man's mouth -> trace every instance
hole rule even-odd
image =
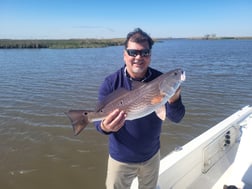
[[[134,65],[140,65],[144,64],[144,62],[133,62]]]

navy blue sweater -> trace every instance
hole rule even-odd
[[[109,152],[112,158],[122,162],[133,163],[143,162],[149,159],[154,155],[155,155],[160,148],[160,136],[162,123],[161,119],[157,117],[156,112],[139,119],[129,121],[125,121],[125,125],[117,132],[107,133],[103,132],[100,126],[100,121],[94,123],[98,131],[104,134],[109,134]],[[131,91],[131,85],[132,81],[127,75],[125,71],[125,67],[122,68],[105,78],[105,79],[99,90],[99,101],[101,101],[109,94],[115,90],[119,88],[124,88]],[[183,117],[185,113],[185,108],[180,97],[177,101],[172,104],[166,103],[166,115],[171,121],[175,122],[179,122]],[[149,82],[157,77],[163,73],[149,67],[147,78],[144,79],[144,82]]]

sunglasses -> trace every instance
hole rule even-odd
[[[126,49],[127,52],[129,56],[136,57],[138,55],[140,55],[142,57],[147,57],[151,55],[151,50],[149,49],[138,50],[132,49]]]

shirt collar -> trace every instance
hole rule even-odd
[[[124,75],[132,81],[135,81],[144,82],[150,78],[152,74],[151,70],[148,68],[144,78],[139,79],[135,79],[130,76],[127,71],[126,66],[124,68]]]

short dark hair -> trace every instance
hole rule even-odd
[[[133,32],[128,33],[128,34],[124,43],[125,49],[128,47],[128,42],[130,41],[138,43],[148,42],[149,46],[150,50],[151,49],[154,43],[154,42],[150,36],[145,32],[142,29],[138,28],[137,28],[132,31]]]

